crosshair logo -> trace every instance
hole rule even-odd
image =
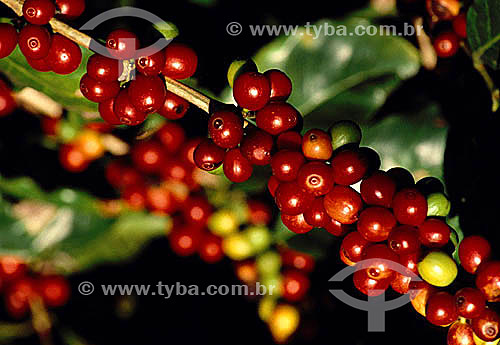
[[[414,296],[418,293],[420,289],[410,289],[409,292],[395,299],[388,301],[385,300],[385,290],[370,290],[369,296],[367,301],[354,298],[343,291],[338,289],[330,289],[330,293],[345,304],[360,310],[364,310],[368,312],[368,332],[381,332],[385,331],[385,311],[393,310],[405,305],[411,301],[410,296]],[[393,271],[411,278],[411,281],[422,281],[417,275],[401,264],[392,261],[377,258],[360,261],[356,265],[347,267],[340,271],[328,280],[339,282],[358,271],[377,265],[383,264]]]
[[[108,20],[119,17],[135,17],[143,19],[157,25],[161,24],[163,28],[175,30],[171,25],[164,21],[159,17],[152,13],[142,9],[128,6],[109,10],[100,14],[87,22],[79,29],[83,31],[95,29],[100,24]],[[173,40],[162,37],[153,44],[147,47],[126,52],[126,56],[122,56],[118,57],[111,53],[108,48],[92,38],[90,44],[89,49],[101,55],[118,60],[138,59],[140,57],[149,56],[160,51],[168,45]],[[125,38],[122,42],[129,47],[135,47],[135,39],[131,38]]]

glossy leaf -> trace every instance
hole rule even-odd
[[[477,51],[483,47],[489,47],[482,56],[482,61],[492,68],[497,69],[499,68],[500,51],[500,7],[497,0],[475,0],[469,10],[467,16],[467,36],[470,47],[474,52]]]

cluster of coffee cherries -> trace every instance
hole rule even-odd
[[[133,126],[141,124],[149,114],[156,112],[170,120],[182,118],[190,105],[186,101],[166,89],[163,77],[175,79],[185,79],[190,77],[195,73],[197,66],[197,56],[193,49],[180,43],[172,43],[162,50],[148,56],[133,58],[135,52],[140,46],[139,40],[136,35],[129,31],[122,29],[111,31],[107,38],[106,43],[110,57],[95,54],[89,58],[86,68],[87,72],[80,81],[80,89],[83,95],[88,99],[99,104],[99,113],[103,120],[113,125],[125,124]],[[129,69],[126,64],[132,64],[135,68]]]
[[[0,79],[0,118],[8,115],[14,112],[17,107],[17,105],[14,97],[10,88],[4,81]]]
[[[68,282],[63,276],[57,275],[46,275],[36,274],[30,271],[28,266],[24,260],[14,255],[6,255],[0,257],[0,291],[3,295],[6,310],[10,316],[17,319],[24,318],[29,312],[32,304],[37,301],[42,303],[47,307],[54,308],[62,306],[66,304],[70,295],[70,287]]]
[[[49,22],[56,14],[63,19],[73,20],[82,14],[85,8],[85,4],[84,0],[56,0],[55,3],[51,0],[26,0],[23,4],[23,17],[26,23],[18,32],[13,25],[6,23],[0,24],[0,59],[10,55],[17,45],[31,67],[38,71],[47,72],[51,71],[63,75],[69,74],[75,71],[80,65],[82,58],[82,53],[80,47],[69,39],[59,34],[52,34],[48,25]]]

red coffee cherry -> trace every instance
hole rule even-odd
[[[307,273],[312,271],[315,263],[314,258],[310,255],[297,251],[287,248],[279,248],[282,260],[282,265],[286,267],[291,267],[296,269]]]
[[[93,54],[89,59],[87,63],[87,74],[94,79],[104,82],[116,82],[119,76],[119,61],[114,59],[109,58],[98,54]]]
[[[208,171],[212,171],[216,169],[224,161],[225,151],[221,148],[213,143],[213,141],[209,139],[203,139],[196,148],[194,152],[194,161],[197,167],[203,170]]]
[[[361,195],[363,199],[367,204],[372,205],[382,206],[387,208],[391,207],[393,197],[396,191],[396,185],[392,178],[384,171],[376,171],[369,177],[363,180],[360,187]]]
[[[417,229],[410,226],[402,225],[401,226],[394,228],[389,235],[388,240],[388,244],[389,248],[399,255],[404,254],[408,254],[417,251],[420,247],[420,243],[418,239],[418,233]]]
[[[367,270],[360,270],[353,273],[353,278],[354,286],[361,292],[366,295],[371,296],[377,296],[383,293],[387,290],[390,285],[391,279],[379,279],[377,280],[372,278],[368,275]]]
[[[235,183],[239,183],[243,182],[247,180],[251,177],[253,170],[252,164],[242,155],[239,148],[234,148],[227,152],[225,155],[223,163],[223,168],[225,176],[231,181]]]
[[[282,213],[281,214],[281,219],[284,225],[290,230],[295,233],[300,234],[306,233],[312,230],[313,226],[310,225],[306,222],[303,214],[293,215],[289,215]]]
[[[85,97],[90,100],[97,103],[112,99],[117,96],[120,91],[120,86],[118,81],[108,82],[104,82],[96,80],[91,77],[86,73],[80,80],[80,90]]]
[[[488,241],[484,237],[475,235],[477,236],[468,236],[463,239],[460,244],[458,253],[460,261],[462,266],[467,272],[471,273],[475,273],[481,263],[486,262],[489,258],[491,254],[491,247]]]
[[[248,213],[247,214],[248,218],[248,222],[253,225],[266,225],[270,223],[272,219],[272,211],[270,206],[265,202],[258,200],[247,200]]]
[[[130,166],[126,165],[119,161],[111,161],[106,167],[105,173],[106,179],[112,186],[118,189],[124,189],[122,188],[138,185],[142,185],[144,182],[142,175],[134,168]]]
[[[114,101],[114,112],[119,119],[121,123],[126,125],[133,126],[141,124],[147,118],[147,114],[136,109],[132,103],[130,99],[128,94],[127,89],[121,89]]]
[[[21,318],[26,315],[29,309],[29,305],[32,300],[37,297],[36,285],[35,281],[31,278],[25,276],[15,281],[8,286],[4,294],[6,308],[8,312],[12,317],[17,318]]]
[[[234,81],[233,88],[233,96],[240,107],[253,111],[256,111],[264,108],[270,99],[270,92],[271,92],[269,80],[263,74],[256,72],[247,72],[242,74]]]
[[[360,195],[353,189],[349,187],[336,185],[332,189],[325,197],[324,204],[326,210],[330,217],[338,221],[343,224],[350,224],[355,223],[358,219],[358,214],[363,205]]]
[[[118,29],[111,32],[108,36],[106,40],[106,47],[108,48],[108,52],[114,57],[120,60],[125,60],[134,58],[135,52],[139,49],[140,45],[140,41],[135,34],[127,30],[122,29]]]
[[[319,228],[326,227],[327,223],[329,223],[331,218],[328,215],[324,207],[324,200],[323,196],[318,198],[314,199],[309,209],[304,212],[304,217],[307,223],[314,227]]]
[[[311,129],[304,134],[302,144],[302,150],[306,158],[312,160],[328,160],[331,156],[333,152],[330,136],[327,133],[320,129]]]
[[[59,159],[61,164],[64,169],[70,172],[77,173],[82,172],[88,168],[89,162],[86,157],[84,153],[78,149],[75,145],[67,144],[60,147],[59,153]]]
[[[148,77],[138,74],[135,79],[131,81],[128,87],[128,94],[131,101],[135,108],[139,111],[148,114],[156,111],[164,105],[166,94],[165,86],[163,80],[157,76]]]
[[[208,132],[215,144],[223,148],[232,148],[237,146],[241,141],[243,137],[243,123],[242,118],[230,111],[216,111],[210,118],[208,126]]]
[[[454,18],[452,24],[454,32],[460,37],[462,38],[466,38],[467,36],[467,23],[466,14],[464,11]]]
[[[500,316],[494,311],[490,309],[485,308],[479,317],[472,319],[471,324],[473,330],[476,335],[482,340],[487,342],[491,342],[497,340],[499,336],[500,326]]]
[[[122,194],[122,198],[126,203],[131,210],[138,210],[136,211],[143,210],[146,206],[146,199],[147,201],[146,188],[141,183],[136,185],[131,185],[124,188]]]
[[[301,151],[302,139],[302,137],[299,132],[293,131],[288,131],[283,133],[282,133],[277,137],[276,141],[276,145],[278,150],[286,149],[298,151]]]
[[[294,181],[297,177],[299,170],[305,162],[305,159],[301,152],[288,150],[280,150],[272,157],[271,164],[273,175],[281,181],[286,182]]]
[[[183,206],[182,211],[185,220],[190,224],[198,226],[205,226],[209,218],[213,211],[213,209],[211,205],[205,197],[201,196],[190,196],[190,197]]]
[[[138,71],[145,76],[148,77],[156,76],[161,73],[162,70],[165,65],[165,59],[166,59],[164,51],[160,51],[148,56],[143,56],[138,58],[136,62],[136,66]]]
[[[454,296],[444,291],[440,291],[435,293],[430,296],[427,302],[426,309],[426,317],[429,322],[435,325],[440,326],[446,326],[452,323],[458,319],[458,313],[456,305]]]
[[[186,139],[186,135],[183,127],[174,122],[167,122],[156,132],[156,136],[163,146],[164,149],[169,153],[176,153],[180,150]]]
[[[428,204],[426,199],[419,191],[414,188],[406,188],[398,192],[394,197],[392,205],[394,214],[396,218],[401,224],[418,226],[426,220]]]
[[[31,67],[36,70],[42,72],[47,72],[52,71],[52,68],[47,58],[47,57],[40,59],[32,59],[27,57],[26,60]]]
[[[166,188],[162,186],[148,186],[146,190],[146,203],[149,210],[156,212],[167,214],[171,214],[177,210],[178,206],[174,197],[172,193]]]
[[[425,246],[432,248],[439,248],[445,246],[448,242],[450,238],[450,227],[443,221],[439,219],[427,219],[424,223],[420,225],[418,229],[419,241]]]
[[[189,108],[189,104],[186,100],[167,90],[165,100],[163,105],[158,109],[158,113],[164,117],[170,120],[175,120],[183,118]]]
[[[354,231],[346,235],[342,242],[341,246],[341,250],[344,254],[350,261],[354,263],[358,262],[362,260],[364,251],[371,243],[364,239],[358,231]]]
[[[13,25],[6,23],[0,23],[0,59],[6,57],[10,55],[17,45],[18,41],[18,35],[16,30]]]
[[[473,331],[472,327],[468,324],[457,321],[449,328],[447,336],[447,345],[470,345],[475,344]]]
[[[186,45],[178,43],[171,43],[164,49],[165,59],[165,64],[162,70],[163,75],[170,78],[179,80],[189,78],[194,74],[197,68],[198,58],[194,50]]]
[[[258,127],[272,135],[276,135],[292,129],[297,125],[299,116],[301,116],[294,107],[287,103],[275,102],[271,102],[257,112],[256,119],[256,123]]]
[[[70,293],[70,287],[68,281],[62,276],[57,276],[53,275],[51,276],[43,276],[38,279],[37,284],[38,290],[45,304],[49,307],[59,307],[65,305],[69,299]]]
[[[13,255],[2,255],[0,258],[0,276],[3,283],[11,282],[17,280],[22,277],[26,274],[28,268],[26,262],[20,257]]]
[[[201,141],[204,139],[199,137],[187,140],[187,142],[182,145],[181,148],[179,155],[182,161],[194,167],[195,166],[194,157],[194,152],[197,147]]]
[[[27,24],[19,33],[19,47],[24,56],[31,59],[40,59],[44,58],[48,56],[51,45],[51,37],[47,29],[43,27],[36,25],[31,25]]]
[[[192,255],[197,252],[200,244],[201,238],[201,232],[197,229],[189,226],[185,226],[172,232],[169,237],[169,241],[171,248],[177,255],[182,256],[188,256]]]
[[[303,273],[299,271],[293,270],[288,270],[283,274],[282,287],[282,297],[286,300],[291,302],[295,302],[299,301],[303,299],[308,290],[310,285],[309,278]]]
[[[26,0],[23,4],[22,10],[23,12],[23,17],[30,23],[36,25],[43,25],[48,24],[55,14],[56,9],[54,3],[50,0]]]
[[[270,98],[271,101],[286,101],[290,95],[292,91],[292,83],[289,77],[283,72],[276,69],[272,69],[265,72],[264,75],[268,78],[270,85],[271,89]]]
[[[69,20],[73,20],[79,17],[84,12],[85,8],[85,0],[55,0],[56,4],[60,11],[60,15],[65,19]]]
[[[465,318],[473,319],[479,317],[485,308],[486,302],[485,298],[480,290],[473,288],[467,287],[463,288],[456,292],[455,296],[457,308],[459,315]]]
[[[326,195],[332,189],[334,185],[333,172],[331,166],[330,166],[323,162],[310,162],[303,165],[300,169],[297,176],[297,184],[309,192],[316,196]]]
[[[294,182],[282,182],[278,187],[276,191],[275,198],[276,204],[282,213],[289,215],[296,215],[301,214],[307,210],[310,207],[314,197],[310,194],[306,192],[302,189]]]
[[[391,288],[395,291],[401,294],[405,294],[409,292],[411,283],[411,277],[406,276],[401,274],[397,272],[394,272],[394,276],[390,284]]]
[[[222,248],[222,239],[219,237],[209,233],[205,233],[202,237],[198,249],[198,253],[201,259],[208,263],[214,263],[218,262],[223,259],[224,255]]]
[[[490,261],[482,264],[477,271],[476,282],[476,286],[483,294],[486,298],[488,302],[500,302],[500,261]]]
[[[17,107],[17,104],[15,100],[9,87],[1,80],[0,81],[0,117],[6,116],[14,112]]]
[[[343,185],[350,185],[354,184],[358,182],[364,177],[366,173],[368,168],[367,163],[360,153],[356,151],[350,150],[346,150],[340,152],[333,157],[332,162],[333,173],[334,177],[335,183]]]
[[[336,220],[330,217],[328,217],[327,222],[324,227],[325,230],[331,234],[338,237],[344,236],[350,229],[348,225],[343,224]]]
[[[80,65],[82,58],[82,53],[80,48],[78,45],[62,35],[56,34],[52,38],[50,49],[47,58],[53,72],[63,75],[69,74],[77,70]]]
[[[146,173],[154,173],[159,172],[163,165],[165,161],[165,153],[161,145],[157,142],[152,140],[144,141],[136,143],[134,146],[131,153],[132,160],[136,168]]]
[[[449,31],[451,32],[445,32],[438,35],[434,40],[433,45],[435,50],[438,57],[443,58],[448,58],[454,56],[457,52],[459,48],[459,38],[456,33]]]
[[[376,280],[385,279],[391,279],[394,275],[394,271],[391,269],[390,262],[398,263],[399,259],[398,255],[392,251],[384,244],[374,244],[366,248],[363,253],[363,260],[371,260],[366,266],[366,271],[369,277]]]
[[[164,159],[166,160],[161,170],[161,174],[162,178],[166,181],[171,181],[171,180],[175,181],[186,182],[190,179],[190,175],[192,172],[192,168],[185,163],[179,159],[175,158]]]
[[[381,207],[369,207],[362,211],[359,216],[359,220],[357,224],[357,228],[359,232],[367,241],[374,242],[380,242],[386,240],[393,229],[396,225],[396,219],[390,211]]]
[[[399,263],[410,271],[418,275],[418,263],[420,260],[421,253],[421,249],[419,248],[418,250],[407,254],[400,254],[399,257]]]
[[[247,134],[242,141],[240,149],[242,153],[252,164],[260,166],[269,164],[271,161],[271,151],[273,147],[273,140],[270,134],[258,129],[254,129]]]
[[[274,176],[270,176],[270,177],[267,184],[268,190],[272,197],[274,198],[275,196],[276,189],[277,189],[280,183],[280,181]]]
[[[112,98],[101,102],[98,107],[99,113],[102,119],[111,125],[120,125],[122,124],[117,115],[115,114],[114,109],[114,98]]]
[[[407,169],[400,167],[396,167],[389,169],[387,172],[388,176],[393,179],[393,180],[396,184],[396,190],[398,191],[404,188],[410,188],[415,186],[415,183],[413,175]]]

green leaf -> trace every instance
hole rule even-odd
[[[86,66],[88,59],[92,54],[88,49],[82,48],[82,62],[76,71],[68,75],[61,75],[51,72],[39,72],[34,70],[27,62],[17,46],[13,53],[9,56],[0,60],[0,71],[4,73],[12,82],[17,90],[26,87],[30,87],[39,91],[45,94],[69,110],[76,111],[97,112],[97,104],[86,99],[81,93],[79,89],[80,81],[81,77],[86,73]]]
[[[359,17],[351,17],[340,21],[324,20],[319,21],[315,24],[323,29],[315,39],[315,31],[309,30],[312,36],[298,30],[297,34],[286,37],[280,37],[264,47],[257,53],[254,59],[261,72],[274,67],[286,72],[293,81],[294,89],[289,100],[304,116],[310,114],[332,116],[332,110],[335,110],[335,116],[346,117],[346,114],[356,114],[357,119],[368,120],[385,101],[390,93],[405,79],[412,77],[419,71],[420,63],[418,51],[408,42],[402,38],[382,35],[370,36],[351,35],[356,27],[367,27],[375,22],[368,19]],[[325,35],[326,27],[335,27],[338,32],[334,35]],[[345,34],[340,33],[341,28],[345,28]]]
[[[325,230],[317,228],[305,234],[297,235],[290,238],[286,243],[289,248],[308,254],[312,256],[316,259],[320,259],[325,256],[328,249],[335,239],[339,239]]]
[[[162,21],[162,22],[155,23],[154,22],[153,27],[158,31],[168,40],[175,38],[179,34],[179,30],[178,29],[173,23],[169,22]]]
[[[497,0],[475,0],[469,10],[467,16],[467,36],[468,42],[473,52],[478,52],[482,53],[482,61],[492,68],[499,69],[500,47],[500,7]]]
[[[458,253],[460,243],[464,238],[464,234],[460,227],[459,218],[460,217],[456,216],[447,220],[448,224],[453,231],[451,234],[451,240],[455,248],[453,253],[452,254],[453,259],[455,260],[458,265],[460,265],[460,261]]]
[[[200,6],[207,7],[212,7],[216,5],[217,5],[218,0],[188,0],[192,3]]]

